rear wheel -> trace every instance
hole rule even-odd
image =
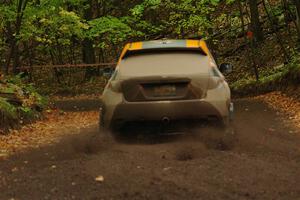
[[[100,109],[99,116],[98,127],[100,136],[103,137],[108,138],[112,137],[114,138],[116,137],[118,132],[116,130],[115,132],[114,126],[110,127],[106,123],[104,119],[104,114],[102,109]]]

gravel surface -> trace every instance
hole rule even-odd
[[[116,140],[107,133],[98,133],[96,114],[90,114],[89,123],[82,126],[76,134],[71,133],[63,127],[79,127],[80,112],[76,113],[78,120],[66,120],[65,124],[60,123],[62,135],[58,142],[25,151],[16,152],[5,160],[0,161],[0,199],[13,199],[17,200],[36,199],[166,199],[174,200],[179,199],[202,199],[206,200],[227,199],[300,199],[300,189],[298,185],[300,181],[300,131],[285,124],[283,117],[258,100],[252,99],[236,100],[236,107],[235,124],[236,134],[228,139],[220,138],[217,132],[209,128],[197,128],[183,135],[169,136],[159,136],[140,134]]]

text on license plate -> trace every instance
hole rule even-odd
[[[167,96],[176,96],[176,86],[172,85],[164,85],[162,86],[158,86],[154,88],[154,96],[158,97]]]

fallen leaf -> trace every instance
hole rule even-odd
[[[10,171],[15,172],[19,170],[17,169],[19,168],[15,167]]]
[[[101,176],[97,176],[95,179],[95,181],[99,182],[103,182],[104,181],[104,177],[100,175]]]
[[[167,171],[171,169],[171,167],[167,167],[162,170]]]

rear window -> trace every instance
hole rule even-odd
[[[122,76],[128,76],[159,75],[168,75],[177,74],[181,73],[182,75],[186,74],[197,73],[207,73],[209,68],[208,56],[206,56],[198,52],[182,51],[160,52],[147,52],[141,53],[134,55],[129,56],[123,59],[120,64],[120,72]]]
[[[124,59],[130,57],[136,56],[139,55],[156,54],[161,54],[166,53],[164,54],[175,53],[184,53],[191,54],[200,54],[204,56],[206,56],[205,52],[201,49],[197,48],[191,48],[173,49],[168,49],[162,48],[164,49],[148,49],[132,51],[128,51],[123,58]]]

